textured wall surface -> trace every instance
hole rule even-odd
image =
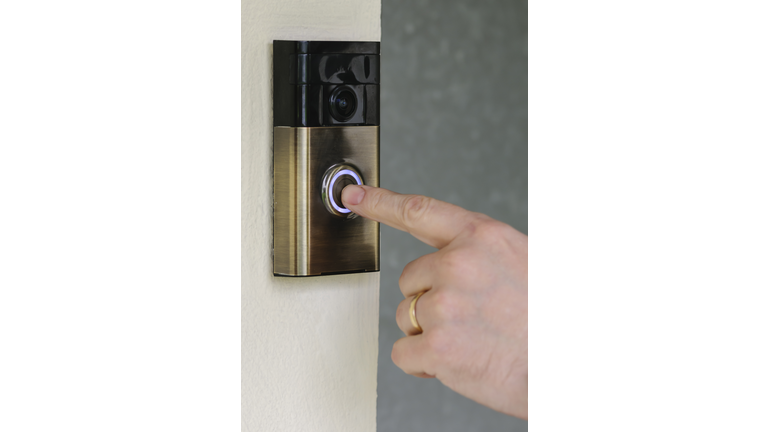
[[[527,233],[527,4],[525,0],[490,1],[486,0],[382,0],[382,73],[381,186],[397,191],[429,195],[497,218]],[[457,395],[437,381],[410,377],[398,369],[390,359],[392,345],[402,334],[394,321],[396,306],[403,298],[398,287],[398,277],[406,263],[433,250],[404,233],[382,226],[381,306],[380,310],[378,432],[409,431],[431,432],[504,431],[527,430],[527,422],[505,416]]]
[[[376,427],[376,391],[379,274],[364,274],[295,279],[273,277],[271,264],[272,224],[272,160],[271,43],[272,39],[359,40],[380,40],[380,0],[337,0],[320,2],[305,0],[242,0],[242,168],[242,247],[241,361],[242,383],[242,425],[244,431],[340,431],[373,432]]]

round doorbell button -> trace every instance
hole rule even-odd
[[[349,164],[337,164],[330,167],[325,173],[323,177],[321,194],[324,205],[329,212],[339,217],[352,218],[357,216],[344,206],[341,200],[341,194],[344,187],[348,185],[364,185],[362,176],[356,168]]]

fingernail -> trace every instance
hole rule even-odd
[[[348,205],[357,205],[362,201],[365,194],[365,190],[362,187],[354,185],[350,185],[345,187],[342,191],[342,200],[343,204]]]

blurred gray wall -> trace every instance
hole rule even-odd
[[[397,192],[424,194],[491,216],[527,234],[527,1],[394,0],[382,0],[381,185]],[[405,374],[392,363],[390,356],[393,343],[403,336],[395,322],[395,309],[403,298],[398,286],[399,274],[408,262],[435,250],[403,233],[382,225],[381,231],[382,255],[377,424],[379,432],[526,431],[528,422],[503,415],[456,394],[436,380],[420,379]]]

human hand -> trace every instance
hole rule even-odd
[[[406,297],[397,309],[397,324],[407,336],[395,342],[392,352],[392,361],[405,372],[418,377],[435,377],[451,389],[477,402],[504,413],[527,419],[528,346],[527,341],[527,236],[507,225],[482,214],[468,211],[460,207],[434,199],[417,195],[402,195],[383,189],[366,186],[347,186],[342,193],[342,203],[354,213],[407,232],[439,250],[414,260],[405,267],[399,281],[402,293]],[[411,300],[419,293],[426,290],[416,304],[417,320],[424,333],[419,332],[412,324],[408,314]]]

